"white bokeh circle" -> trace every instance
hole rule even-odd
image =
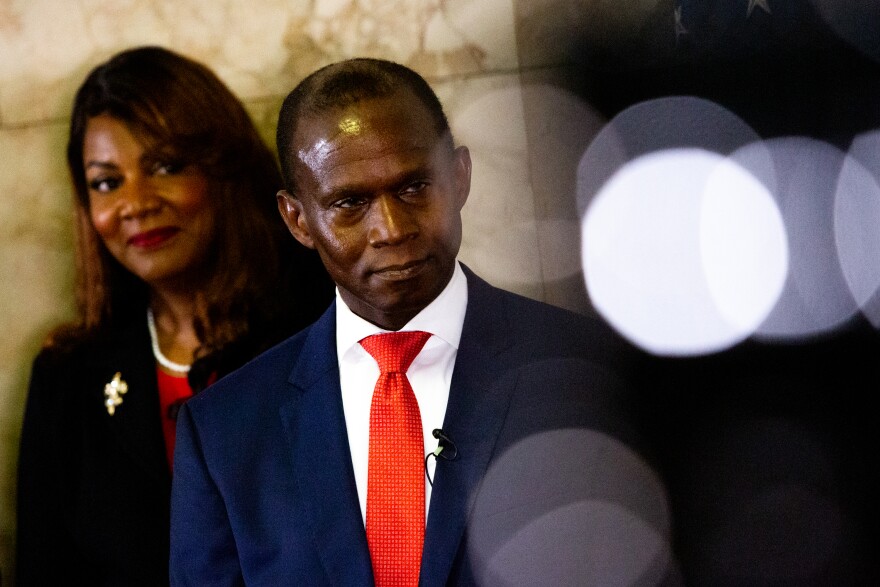
[[[785,279],[788,255],[784,224],[767,187],[734,162],[718,154],[698,149],[671,149],[642,156],[625,165],[601,188],[582,221],[582,256],[587,287],[594,306],[605,319],[632,342],[654,354],[680,356],[704,354],[725,349],[748,337],[773,308]]]

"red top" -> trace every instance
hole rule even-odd
[[[192,395],[192,391],[190,387],[186,376],[177,376],[168,374],[157,366],[157,377],[163,430],[165,441],[169,466],[173,468],[173,458],[175,442],[177,408],[181,403]]]

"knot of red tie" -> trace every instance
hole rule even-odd
[[[432,334],[421,331],[408,331],[406,332],[394,332],[378,334],[364,338],[360,343],[367,352],[376,360],[381,373],[405,373]]]

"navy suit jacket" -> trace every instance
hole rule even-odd
[[[608,328],[593,320],[494,288],[466,269],[469,297],[443,428],[458,448],[458,459],[437,462],[427,522],[420,585],[500,584],[511,573],[555,584],[610,580],[609,567],[642,579],[668,563],[661,543],[668,529],[663,490],[639,456],[627,388],[618,372],[625,348]],[[172,496],[171,579],[175,585],[373,585],[373,575],[351,460],[341,397],[335,338],[335,309],[333,305],[315,324],[270,350],[189,401],[179,415]]]

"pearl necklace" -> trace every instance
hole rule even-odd
[[[151,308],[147,307],[147,323],[150,336],[153,355],[158,363],[169,370],[182,373],[188,373],[191,366],[170,361],[161,351],[159,346],[157,333],[153,314]]]

